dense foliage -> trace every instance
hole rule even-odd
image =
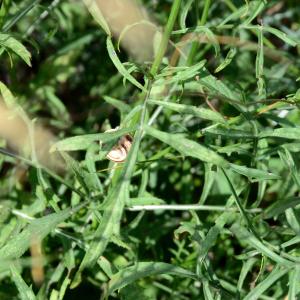
[[[300,68],[300,11],[298,1],[186,0],[141,1],[154,22],[160,26],[162,33],[155,38],[155,56],[153,61],[142,61],[118,46],[118,38],[111,36],[104,17],[93,10],[91,15],[84,1],[1,0],[0,5],[0,91],[6,105],[17,107],[33,126],[37,124],[57,137],[51,150],[65,162],[65,166],[58,169],[39,162],[33,152],[30,157],[12,146],[9,137],[0,138],[0,198],[0,299],[91,299],[300,299],[300,157]],[[107,152],[127,133],[134,138],[125,162],[115,163],[106,159]],[[106,131],[118,127],[117,131]]]

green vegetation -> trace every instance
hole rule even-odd
[[[300,299],[300,88],[300,11],[298,1],[260,0],[185,0],[140,1],[162,30],[155,38],[155,53],[153,61],[142,61],[122,48],[122,40],[131,28],[124,28],[119,39],[113,36],[104,16],[87,1],[0,0],[0,93],[6,105],[17,110],[33,133],[36,124],[51,131],[57,138],[46,157],[59,154],[65,166],[58,169],[38,160],[39,146],[29,156],[13,147],[9,138],[0,136],[0,299],[44,300],[93,299],[248,299]],[[127,133],[133,137],[131,148],[124,163],[113,163],[105,156]],[[34,145],[34,134],[29,134]],[[106,131],[118,127],[117,131]]]

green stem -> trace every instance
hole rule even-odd
[[[211,4],[211,0],[206,0],[205,2],[203,11],[202,16],[200,22],[199,26],[200,25],[201,26],[205,25],[205,24],[207,21],[208,14],[209,8]]]
[[[145,119],[146,121],[147,104],[151,91],[153,78],[147,80],[145,85],[147,92],[142,91],[141,97],[143,104],[142,110],[137,121],[135,122],[139,122],[139,126],[135,134],[134,139],[129,156],[126,161],[126,164],[120,176],[121,176],[130,181],[133,174],[134,169],[137,159],[137,154],[140,143],[143,137],[144,131]],[[160,43],[158,51],[152,66],[150,72],[153,77],[157,74],[159,67],[166,51],[171,33],[180,8],[181,0],[175,0],[173,3],[164,34]]]
[[[261,241],[261,239],[260,237],[254,228],[246,211],[241,203],[239,198],[229,177],[224,168],[221,168],[222,171],[226,179],[230,189],[233,195],[237,206],[240,211],[241,214],[244,218],[247,223],[249,227],[249,228],[256,238]]]
[[[181,2],[181,0],[174,0],[173,4],[172,5],[171,12],[169,16],[168,21],[159,46],[158,52],[156,56],[150,71],[151,75],[154,76],[157,74],[160,65],[166,51],[171,33],[173,29],[175,21],[177,17],[179,10]]]
[[[205,24],[207,21],[208,14],[209,8],[211,4],[211,0],[205,0],[204,7],[201,18],[200,22],[198,22],[198,25],[201,26],[205,25]],[[187,60],[187,64],[188,66],[192,65],[193,61],[194,58],[198,50],[199,46],[199,45],[198,41],[193,41],[192,44],[190,52]]]
[[[185,211],[191,210],[202,211],[230,211],[235,212],[239,209],[230,207],[213,205],[201,205],[197,204],[187,205],[179,204],[181,205],[133,205],[128,207],[128,210],[133,211],[147,211],[164,210]],[[260,213],[263,211],[259,208],[256,208],[252,209],[244,210],[250,213]]]
[[[235,6],[231,0],[224,0],[224,2],[232,12],[236,12],[237,11],[237,7]]]

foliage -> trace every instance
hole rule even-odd
[[[138,62],[117,47],[121,40],[112,37],[107,23],[95,5],[86,9],[87,1],[2,0],[0,4],[0,76],[2,97],[9,104],[14,94],[20,107],[57,135],[59,141],[50,149],[60,153],[66,163],[65,171],[57,173],[10,150],[5,140],[1,139],[0,266],[0,299],[81,299],[88,294],[90,299],[223,299],[298,299],[300,295],[300,159],[300,91],[299,87],[300,11],[295,1],[260,0],[244,1],[177,0],[142,1],[154,20],[165,29],[155,45],[156,53],[153,62]],[[134,139],[125,163],[115,164],[106,160],[106,155],[122,135],[130,133]],[[118,131],[104,132],[119,125]]]

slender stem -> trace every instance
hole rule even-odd
[[[158,106],[152,115],[149,119],[148,124],[148,126],[151,126],[159,115],[163,108],[161,104],[160,106]],[[173,93],[176,89],[178,85],[179,84],[175,83],[170,90],[168,94],[164,99],[164,101],[169,101],[170,97],[174,94]]]
[[[246,211],[241,203],[239,198],[237,194],[229,177],[223,167],[221,169],[228,183],[230,190],[231,190],[235,200],[236,204],[242,215],[246,221],[251,231],[258,240],[262,241],[259,235],[256,231],[249,218]]]
[[[211,0],[206,0],[204,6],[203,12],[201,17],[200,24],[198,25],[203,26],[207,21],[207,20],[209,8],[211,4]]]
[[[198,25],[202,26],[205,25],[206,21],[207,21],[208,13],[211,2],[211,0],[205,0],[204,7],[202,14],[201,19],[199,22],[197,19]],[[192,65],[193,60],[199,47],[199,45],[198,41],[193,41],[192,44],[190,52],[188,57],[187,64],[188,66]]]
[[[195,11],[196,21],[196,25],[199,21],[199,0],[196,0],[195,3]]]
[[[232,12],[233,12],[237,11],[237,7],[235,6],[231,0],[224,0],[224,2]]]
[[[120,175],[125,177],[123,178],[130,180],[133,174],[134,168],[136,164],[137,160],[137,152],[144,134],[144,128],[146,117],[147,108],[147,104],[151,91],[152,87],[152,83],[151,79],[147,81],[145,85],[147,89],[147,93],[142,92],[145,97],[144,98],[142,110],[140,114],[139,121],[139,125],[137,130],[135,133],[134,137],[134,141],[131,147],[131,149],[125,163],[126,164],[128,160],[128,162],[127,169],[125,164],[125,172]]]
[[[161,210],[169,210],[184,211],[188,210],[209,211],[232,211],[234,212],[239,210],[236,208],[230,208],[222,206],[203,205],[199,205],[197,204],[195,205],[134,205],[130,207],[128,207],[128,210],[133,211],[140,211],[144,210],[148,211]],[[263,210],[259,209],[250,209],[246,210],[247,212],[252,213],[259,213]]]
[[[196,54],[199,44],[198,46],[198,41],[193,41],[191,47],[191,51],[190,49],[189,55],[187,61],[187,65],[190,66],[192,65],[193,59]]]
[[[151,75],[154,76],[157,74],[160,65],[166,51],[171,33],[173,29],[175,21],[177,17],[179,10],[181,2],[181,0],[174,0],[165,30],[162,37],[158,51],[150,71]]]

